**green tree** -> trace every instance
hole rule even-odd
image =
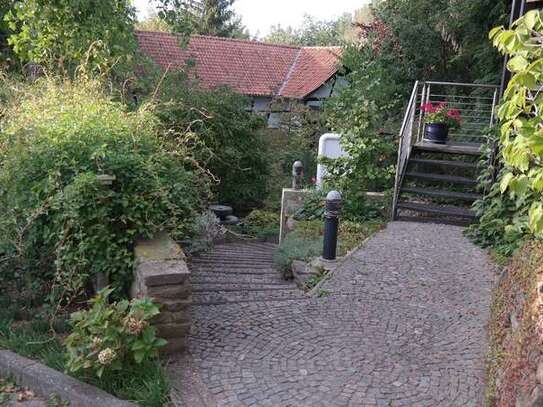
[[[326,20],[317,20],[308,15],[304,15],[304,21],[299,29],[295,29],[289,26],[284,28],[280,25],[272,26],[271,32],[264,39],[265,42],[279,44],[303,46],[322,46],[341,45],[346,39],[350,38],[350,33],[353,29],[353,16],[347,13],[336,20],[324,21]]]
[[[11,61],[11,56],[12,52],[8,44],[8,37],[10,34],[10,32],[8,24],[5,20],[5,16],[10,12],[13,6],[14,2],[13,0],[0,0],[0,69]]]
[[[403,57],[406,68],[410,70],[410,82],[420,79],[456,80],[466,82],[484,79],[497,83],[501,60],[486,39],[488,31],[497,24],[505,21],[510,0],[460,0],[453,2],[446,0],[389,0],[376,3],[373,10],[377,18],[383,22],[397,42],[397,50]]]
[[[18,0],[7,17],[10,29],[14,32],[7,39],[22,62],[30,62],[42,65],[54,70],[58,69],[64,72],[72,72],[82,63],[93,71],[107,70],[113,66],[122,67],[131,59],[135,46],[133,31],[135,12],[130,0]]]
[[[157,12],[153,10],[145,19],[136,23],[135,27],[137,30],[146,31],[171,32],[172,30],[169,24],[164,20],[160,18]]]
[[[239,16],[232,9],[232,5],[236,0],[157,0],[158,4],[159,16],[175,31],[186,35],[197,34],[236,38],[249,38]]]

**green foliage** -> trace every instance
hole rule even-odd
[[[276,266],[286,278],[290,275],[293,260],[309,261],[322,254],[323,246],[324,222],[320,220],[302,221],[298,223],[293,231],[287,235],[280,245],[275,255],[274,260]],[[377,221],[357,222],[345,221],[341,221],[339,227],[338,250],[338,256],[343,256],[359,246],[362,242],[381,228],[381,223]]]
[[[304,184],[308,186],[314,184],[314,178],[317,168],[317,161],[318,139],[326,130],[316,112],[301,104],[290,102],[291,111],[282,115],[282,128],[278,130],[267,130],[262,132],[266,142],[266,151],[271,163],[271,174],[267,181],[269,194],[265,204],[267,209],[279,211],[282,189],[292,185],[292,166],[295,161],[301,161],[304,166]],[[274,102],[280,105],[286,103],[285,99]]]
[[[129,0],[96,0],[92,1],[78,0],[56,0],[52,1],[32,0],[15,1],[15,6],[7,16],[12,34],[9,38],[9,42],[15,52],[22,61],[44,65],[52,71],[72,72],[82,63],[93,72],[109,70],[113,65],[122,66],[129,61],[135,49],[133,30],[135,11]]]
[[[250,212],[234,230],[246,235],[260,239],[271,240],[275,240],[279,237],[280,221],[280,216],[278,212],[274,211],[262,210],[257,209]]]
[[[506,30],[501,26],[490,31],[490,37],[497,48],[510,57],[507,67],[513,74],[498,111],[498,116],[501,122],[500,137],[500,146],[504,169],[499,181],[499,190],[504,196],[504,202],[513,202],[515,206],[515,216],[524,219],[526,206],[528,208],[528,228],[530,233],[539,238],[543,237],[543,166],[541,162],[543,155],[543,144],[541,136],[541,129],[543,124],[542,97],[538,90],[543,82],[543,50],[540,46],[543,30],[542,12],[538,10],[529,12],[515,23],[512,29]],[[526,232],[524,221],[517,221],[507,226],[521,234]]]
[[[67,370],[72,373],[84,371],[101,378],[105,372],[123,370],[135,363],[139,365],[158,356],[158,349],[168,343],[163,339],[156,338],[156,328],[150,325],[149,321],[160,313],[157,305],[147,298],[129,301],[125,300],[109,304],[109,296],[114,290],[107,288],[100,291],[90,302],[90,309],[73,313],[71,317],[73,328],[72,333],[66,338],[65,343],[67,351]]]
[[[235,0],[199,0],[195,1],[171,0],[158,0],[159,17],[170,27],[176,32],[188,35],[193,34],[211,35],[220,37],[243,38],[249,38],[239,16],[232,10],[232,6]]]
[[[185,80],[182,73],[172,73],[167,75],[155,96],[158,104],[157,115],[165,129],[168,129],[168,138],[178,144],[191,146],[191,154],[198,163],[215,177],[217,182],[213,189],[219,202],[230,204],[239,211],[260,206],[267,195],[267,177],[269,173],[269,158],[266,153],[265,145],[257,130],[263,126],[263,121],[258,117],[246,111],[247,99],[225,88],[221,88],[209,91],[198,90]]]
[[[52,298],[68,302],[83,292],[95,275],[104,274],[120,295],[129,287],[132,278],[133,246],[136,239],[164,230],[181,239],[190,232],[192,220],[202,209],[205,203],[207,186],[205,176],[191,166],[184,151],[159,139],[157,118],[145,108],[132,113],[103,93],[97,84],[61,82],[42,80],[28,87],[20,86],[5,117],[0,140],[0,209],[4,215],[0,220],[0,245],[5,257],[2,263],[2,278],[48,291]],[[104,175],[116,177],[110,185],[104,184],[99,178]]]
[[[35,299],[20,292],[2,290],[0,296],[0,348],[8,349],[32,359],[38,360],[50,367],[60,371],[65,371],[67,361],[65,349],[62,342],[62,335],[70,331],[70,326],[62,317],[58,317],[56,321],[47,321],[51,317]],[[135,363],[131,364],[121,371],[114,371],[104,372],[103,378],[76,376],[120,398],[133,401],[143,407],[163,407],[168,402],[169,386],[166,375],[158,360],[154,359],[139,365]],[[50,406],[62,406],[58,402]],[[52,325],[57,334],[51,331]]]
[[[402,91],[397,81],[404,75],[400,64],[385,57],[377,57],[371,47],[365,47],[361,50],[352,46],[344,50],[343,62],[348,72],[346,77],[351,86],[342,89],[339,94],[328,101],[326,108],[327,117],[332,131],[342,134],[341,145],[349,156],[332,161],[324,159],[328,173],[326,181],[329,189],[338,189],[349,202],[364,202],[366,191],[381,191],[391,187],[395,171],[394,167],[396,151],[396,145],[390,136],[383,134],[392,132],[391,123],[401,110]],[[390,73],[390,65],[396,66],[399,72]],[[383,49],[381,54],[386,55],[389,51]],[[354,206],[352,211],[357,212]]]
[[[11,33],[11,31],[8,24],[5,20],[5,16],[12,10],[15,0],[0,0],[0,70],[4,69],[14,62],[13,60],[13,56],[8,44],[8,37]]]
[[[505,0],[462,0],[452,3],[446,0],[388,0],[375,2],[372,8],[374,20],[370,27],[363,30],[365,41],[364,46],[347,46],[344,50],[342,61],[347,79],[351,85],[329,100],[326,110],[328,122],[333,131],[342,134],[342,144],[349,157],[326,163],[330,170],[328,181],[329,187],[340,190],[351,207],[350,211],[361,214],[364,209],[364,196],[367,191],[383,191],[391,188],[395,171],[396,145],[394,137],[398,132],[404,112],[404,104],[415,81],[434,79],[467,82],[486,79],[497,80],[500,67],[498,55],[485,40],[489,27],[505,19],[509,2]]]
[[[500,185],[506,170],[500,168],[500,164],[494,160],[496,144],[499,138],[498,129],[493,129],[487,133],[487,143],[483,149],[483,153],[478,166],[482,169],[479,179],[478,189],[483,194],[483,198],[475,202],[473,207],[478,217],[478,221],[467,229],[467,235],[476,243],[484,247],[491,247],[497,257],[509,256],[524,243],[528,228],[528,215],[529,205],[527,201],[521,201],[517,202],[508,195],[502,195]]]
[[[446,0],[388,0],[378,2],[374,10],[376,17],[390,29],[390,35],[396,43],[396,56],[401,58],[401,68],[405,70],[409,78],[409,87],[416,80],[427,80],[431,79],[470,82],[481,80],[497,82],[503,61],[486,41],[488,31],[495,25],[507,21],[511,0],[460,0],[453,2]]]
[[[319,21],[306,14],[300,28],[295,29],[289,26],[284,28],[280,25],[272,26],[271,31],[262,41],[274,44],[280,44],[300,46],[328,46],[341,45],[349,37],[349,33],[352,29],[353,21],[353,17],[349,14],[345,14],[338,19],[327,21]]]

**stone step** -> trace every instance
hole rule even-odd
[[[256,254],[252,253],[241,253],[237,252],[231,253],[219,253],[213,252],[215,253],[211,253],[199,256],[192,257],[193,260],[204,259],[215,260],[219,261],[225,259],[234,259],[255,260],[259,261],[260,260],[273,260],[274,256],[274,253],[267,253],[263,254],[257,253]]]
[[[251,284],[271,284],[276,283],[280,284],[282,283],[289,284],[287,281],[283,280],[279,272],[272,274],[246,275],[231,275],[222,273],[206,272],[201,271],[201,272],[191,274],[191,282],[194,284],[217,283],[222,283],[237,282]]]
[[[200,272],[208,272],[217,274],[234,275],[277,275],[278,273],[275,269],[269,268],[256,269],[254,268],[234,268],[236,267],[226,268],[222,267],[212,268],[208,267],[204,268],[196,268],[192,267],[190,268],[196,275]]]
[[[285,284],[277,285],[272,285],[244,284],[235,283],[229,284],[220,283],[218,284],[213,284],[193,285],[192,292],[195,293],[204,293],[211,292],[215,293],[224,292],[257,292],[264,291],[273,292],[271,291],[293,290],[300,291],[296,286],[285,286]]]
[[[263,251],[261,252],[271,251],[275,250],[278,246],[277,244],[273,243],[256,243],[245,242],[241,243],[231,243],[216,245],[213,247],[212,252],[224,250],[255,251]]]
[[[207,269],[205,268],[214,269],[227,269],[231,268],[240,269],[274,269],[274,263],[270,262],[263,263],[241,262],[190,262],[189,267],[196,269]]]
[[[193,292],[193,305],[210,305],[247,302],[263,302],[300,299],[308,298],[303,293],[303,292],[297,289],[293,289],[283,290],[285,289],[272,291],[268,290],[262,291],[228,291],[200,292]]]
[[[237,267],[273,267],[274,263],[273,260],[265,261],[267,260],[250,260],[226,258],[221,260],[207,259],[195,259],[190,262],[191,264],[201,266],[229,266],[234,265]]]

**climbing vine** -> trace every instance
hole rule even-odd
[[[489,35],[494,45],[503,54],[509,57],[507,68],[512,73],[512,77],[504,93],[502,102],[498,110],[498,117],[500,121],[499,135],[500,159],[502,166],[497,182],[491,189],[478,227],[479,235],[496,242],[505,241],[516,241],[528,236],[543,237],[543,94],[543,15],[541,11],[533,10],[515,22],[511,28],[498,27],[491,30]]]

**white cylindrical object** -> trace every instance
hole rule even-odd
[[[341,146],[340,142],[341,136],[340,134],[328,133],[321,136],[319,140],[319,144],[318,155],[319,158],[323,157],[331,159],[349,156],[348,155]],[[322,164],[318,164],[317,169],[316,184],[319,189],[322,185],[322,181],[326,174],[326,166]]]

